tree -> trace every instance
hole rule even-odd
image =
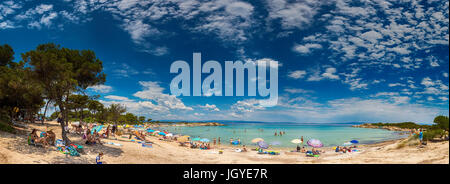
[[[100,115],[99,112],[103,112],[104,110],[104,105],[98,101],[96,100],[90,99],[87,105],[87,107],[91,113],[91,119],[97,119],[95,120],[100,121],[100,119],[104,120],[103,123],[107,120],[107,116],[106,112],[103,116],[100,116],[105,118],[100,118],[99,115]]]
[[[68,99],[68,109],[72,109],[75,110],[75,117],[81,121],[83,121],[84,118],[83,113],[84,109],[87,108],[89,101],[89,97],[85,95],[73,94],[75,95],[70,95]],[[78,112],[81,115],[79,116],[78,117]]]
[[[125,123],[128,124],[136,124],[137,120],[138,120],[137,116],[134,115],[134,114],[127,112],[129,113],[126,113],[124,117],[125,117]]]
[[[144,123],[145,121],[145,117],[143,116],[139,116],[139,118],[138,119],[140,123]]]
[[[39,111],[44,102],[42,96],[43,88],[33,76],[33,72],[29,68],[25,68],[25,63],[21,61],[17,63],[13,61],[14,50],[8,45],[0,46],[0,114],[3,119],[13,120],[19,117],[33,121],[34,121],[35,116]]]
[[[435,123],[434,127],[435,126],[440,129],[444,130],[449,131],[449,117],[440,115],[440,116],[435,117],[434,121],[433,122]]]
[[[110,115],[109,118],[116,126],[119,121],[119,117],[120,118],[122,114],[126,112],[126,107],[119,104],[111,104],[109,108],[108,109]]]
[[[31,66],[36,78],[40,81],[44,89],[47,99],[53,101],[57,107],[58,106],[62,116],[62,121],[60,123],[62,130],[62,139],[68,144],[70,141],[67,136],[64,127],[68,126],[69,96],[76,92],[83,92],[88,87],[104,83],[105,79],[105,75],[102,71],[103,69],[102,62],[96,57],[94,52],[89,50],[78,50],[63,48],[52,43],[39,45],[36,49],[23,54],[21,58]]]

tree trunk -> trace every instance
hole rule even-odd
[[[49,100],[48,100],[45,107],[43,115],[42,124],[44,124],[46,116],[46,114],[49,102],[51,101]]]
[[[62,116],[61,116],[62,118],[60,122],[59,122],[61,126],[62,130],[62,135],[61,135],[63,140],[65,144],[65,145],[69,145],[71,142],[69,138],[68,139],[67,134],[65,128],[67,125],[68,127],[67,119],[67,115],[65,107],[64,109],[60,104],[60,111]]]

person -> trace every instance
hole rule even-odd
[[[35,143],[43,143],[45,146],[46,140],[44,137],[39,137],[37,134],[37,130],[35,129],[34,128],[30,134],[30,139]]]
[[[304,140],[302,135],[301,138],[301,142],[305,141]]]
[[[247,152],[247,150],[245,145],[243,145],[242,152]]]
[[[231,139],[230,137],[230,145],[232,145],[233,141],[232,137]]]
[[[335,150],[335,152],[339,152],[340,151],[340,147],[338,145]]]
[[[105,162],[102,161],[103,155],[103,154],[101,151],[98,156],[96,158],[96,163],[98,164],[102,164]]]
[[[109,138],[110,125],[108,125],[105,133],[106,134],[106,138]]]
[[[238,144],[241,144],[240,138],[238,138]]]
[[[419,138],[421,145],[423,142],[422,143],[423,140],[423,133],[422,129],[419,129]]]
[[[112,133],[114,137],[116,132],[117,126],[115,124],[112,126]]]
[[[216,145],[216,138],[214,138],[213,141],[213,145]]]
[[[300,152],[301,149],[299,145],[297,145],[296,150],[298,152]]]
[[[279,135],[282,136],[282,131],[280,131]]]
[[[274,136],[277,136],[277,132],[275,132]]]
[[[218,137],[218,145],[220,145],[221,141],[220,137]]]
[[[303,146],[301,150],[301,153],[306,153],[307,151],[305,147]]]

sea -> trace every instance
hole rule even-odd
[[[195,126],[191,127],[185,126],[174,126],[160,127],[159,130],[166,130],[174,134],[179,134],[208,139],[212,142],[214,138],[218,139],[220,137],[222,144],[230,144],[230,139],[236,140],[240,139],[242,145],[255,145],[250,141],[255,138],[262,138],[267,143],[274,147],[294,147],[298,145],[290,142],[294,139],[299,139],[303,136],[304,146],[309,139],[317,139],[321,141],[325,147],[339,146],[356,139],[361,144],[369,144],[408,137],[408,134],[404,132],[391,131],[382,129],[356,128],[351,126],[359,123],[302,123],[280,122],[248,122],[220,121],[215,121],[223,124],[226,126]],[[280,137],[280,131],[285,132]]]

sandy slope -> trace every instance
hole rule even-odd
[[[18,134],[11,134],[0,131],[0,163],[16,164],[17,163],[49,163],[53,164],[64,163],[95,163],[95,158],[99,152],[105,153],[104,160],[108,163],[138,164],[142,163],[157,164],[163,163],[174,164],[185,164],[192,163],[196,164],[205,163],[222,163],[227,164],[231,163],[266,164],[279,163],[290,164],[294,163],[298,164],[307,163],[343,163],[347,164],[378,163],[384,163],[388,164],[397,163],[434,163],[449,164],[449,142],[430,143],[424,148],[417,148],[417,146],[406,146],[402,148],[398,148],[399,141],[391,141],[379,144],[371,145],[364,145],[360,147],[362,153],[335,153],[329,148],[323,148],[326,152],[319,158],[315,158],[307,157],[303,154],[290,152],[287,150],[282,150],[281,155],[260,155],[253,151],[242,153],[234,152],[233,148],[229,146],[217,147],[211,150],[202,150],[180,147],[177,143],[158,140],[156,137],[148,137],[148,140],[154,142],[153,147],[149,148],[143,147],[138,143],[130,142],[124,139],[114,140],[103,139],[103,142],[112,142],[121,144],[122,146],[109,145],[109,144],[89,146],[85,146],[85,153],[78,157],[72,157],[58,152],[55,147],[42,148],[27,145],[26,135],[23,132]],[[53,129],[59,138],[60,136],[60,127],[54,122],[50,122],[50,126],[41,126],[36,124],[30,125],[28,129],[33,127],[40,130]],[[76,143],[83,145],[81,137],[75,134],[70,134],[70,138]],[[217,150],[224,150],[224,154],[218,154]]]

